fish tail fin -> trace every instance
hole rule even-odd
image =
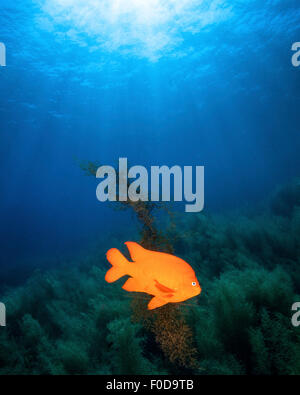
[[[128,274],[128,266],[129,262],[125,257],[118,249],[114,248],[112,248],[107,252],[106,256],[109,262],[111,263],[112,267],[107,272],[105,276],[105,280],[110,283],[116,281],[120,278],[127,274]]]

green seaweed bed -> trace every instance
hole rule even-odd
[[[198,214],[178,217],[166,234],[171,241],[175,253],[189,262],[195,269],[203,291],[200,296],[179,305],[169,305],[153,312],[146,311],[147,295],[127,293],[121,289],[120,282],[108,285],[103,279],[106,268],[104,252],[100,251],[98,256],[89,256],[70,267],[34,274],[25,285],[6,291],[0,300],[7,304],[7,327],[0,329],[0,374],[166,374],[170,373],[213,374],[300,374],[300,327],[293,327],[291,323],[291,305],[300,299],[300,184],[296,182],[276,192],[266,208],[255,213],[241,212],[224,216]]]

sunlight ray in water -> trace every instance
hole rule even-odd
[[[75,36],[83,34],[93,38],[97,44],[109,51],[122,50],[128,53],[154,60],[169,52],[182,42],[184,33],[197,34],[205,27],[227,19],[230,15],[230,6],[224,4],[224,0],[215,0],[211,1],[205,0],[125,0],[88,0],[84,1],[76,0],[47,0],[43,3],[43,10],[56,23],[62,24],[68,28],[70,35]]]

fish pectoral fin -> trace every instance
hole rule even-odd
[[[125,284],[121,287],[125,290],[129,292],[144,292],[144,290],[139,281],[134,278],[130,278],[124,283]]]
[[[156,296],[152,298],[148,305],[148,309],[151,310],[158,308],[168,303],[169,302],[165,300]]]
[[[169,288],[161,284],[156,280],[154,280],[155,282],[155,287],[160,291],[164,293],[170,293],[168,294],[172,293],[172,294],[176,291],[174,290]]]

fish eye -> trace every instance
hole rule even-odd
[[[196,286],[197,285],[196,282],[192,282],[192,286]]]

